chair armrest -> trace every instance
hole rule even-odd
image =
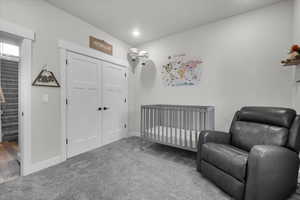
[[[202,131],[199,136],[198,145],[198,151],[201,150],[202,145],[206,143],[212,143],[229,144],[230,142],[230,136],[232,136],[228,133],[219,131],[212,131],[206,130],[208,131]]]
[[[225,132],[217,131],[212,131],[206,130],[208,131],[202,131],[199,136],[198,143],[197,160],[197,166],[198,171],[200,171],[201,153],[201,151],[203,144],[210,143],[228,144],[230,143],[231,135],[231,134]]]
[[[299,165],[299,159],[297,153],[292,151],[287,148],[277,146],[257,145],[252,148],[250,152],[248,160],[247,175],[245,196],[245,200],[267,200],[265,199],[280,200],[285,199],[294,192],[297,186],[297,181]]]

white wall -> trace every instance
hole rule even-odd
[[[294,42],[296,43],[300,43],[300,0],[294,0],[294,17],[293,15],[294,19],[294,34],[293,32]]]
[[[234,112],[245,105],[265,106],[277,106],[292,107],[292,87],[293,83],[292,70],[285,69],[279,65],[281,60],[285,55],[292,41],[292,16],[293,2],[288,0],[271,6],[202,26],[194,29],[145,44],[140,48],[148,50],[154,65],[137,68],[135,73],[130,73],[130,130],[134,132],[139,131],[140,105],[161,103],[172,104],[214,105],[216,109],[216,129],[228,130]],[[200,58],[204,61],[200,85],[195,87],[164,87],[161,80],[161,66],[167,63],[167,56],[179,53],[185,53],[191,56]]]
[[[48,64],[60,81],[59,61],[58,40],[62,39],[75,42],[76,43],[88,47],[88,37],[92,35],[105,40],[113,44],[114,50],[113,52],[114,56],[125,59],[128,47],[128,45],[116,39],[102,31],[54,7],[42,0],[0,0],[0,18],[13,23],[23,26],[36,32],[36,40],[33,44],[33,53],[32,80],[36,77],[44,64]],[[34,163],[52,158],[61,154],[60,143],[61,145],[60,102],[60,89],[55,88],[37,87],[32,87],[32,162]],[[49,94],[49,104],[42,103],[42,94]]]
[[[293,37],[294,43],[300,45],[300,0],[294,0],[294,14],[293,21],[294,19],[293,30]],[[294,83],[294,104],[295,107],[299,114],[300,112],[300,83]],[[298,74],[297,78],[298,77],[300,76],[300,66],[298,66],[294,68],[296,74]]]

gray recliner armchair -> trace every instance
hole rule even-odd
[[[235,114],[229,133],[214,131],[205,131],[201,132],[198,143],[197,164],[197,169],[205,177],[209,179],[226,192],[237,200],[284,200],[296,190],[299,165],[299,159],[298,155],[300,148],[300,117],[293,109],[266,107],[244,107]]]

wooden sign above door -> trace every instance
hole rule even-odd
[[[98,39],[92,36],[90,36],[89,39],[89,44],[90,48],[97,49],[95,50],[101,51],[107,54],[112,55],[113,53],[113,46],[105,41],[103,40]]]

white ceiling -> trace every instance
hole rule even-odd
[[[124,41],[132,45],[136,45],[160,38],[164,36],[183,31],[197,26],[203,24],[245,12],[281,1],[279,0],[46,0],[51,4],[66,11],[111,34],[119,39]],[[133,37],[132,32],[136,28],[140,30],[141,34],[138,38]]]

